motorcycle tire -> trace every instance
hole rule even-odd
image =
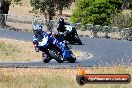
[[[76,43],[79,43],[77,44],[82,45],[82,42],[78,36],[77,34],[75,37]]]
[[[55,60],[59,63],[63,63],[65,61],[63,60],[57,59]]]
[[[79,45],[82,45],[82,43],[80,39],[77,40],[79,41],[77,41]]]
[[[82,42],[80,41],[77,43],[80,45],[82,45]]]
[[[50,61],[50,59],[44,59],[43,62],[45,63],[49,63]]]
[[[75,63],[76,59],[77,58],[73,57],[71,58],[70,58],[67,60],[71,63]]]
[[[58,50],[57,49],[53,49],[49,51],[49,53],[53,59],[54,59],[59,63],[63,63],[64,61],[61,55],[58,54]]]

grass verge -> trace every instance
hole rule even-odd
[[[76,78],[75,78],[77,73],[77,69],[54,69],[38,68],[20,68],[22,69],[16,68],[1,68],[0,71],[0,87],[5,88],[132,88],[132,83],[126,84],[86,84],[83,86],[78,85],[76,82]],[[92,68],[86,69],[86,72],[89,74],[114,74],[119,73],[117,74],[127,73],[132,74],[132,72],[131,68],[116,67],[112,67],[110,68]]]
[[[30,61],[37,60],[41,60],[40,57],[41,59],[41,55],[40,51],[39,53],[36,53],[34,50],[33,44],[30,42],[19,41],[17,40],[7,39],[1,38],[0,41],[0,61]]]

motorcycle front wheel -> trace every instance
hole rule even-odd
[[[63,63],[64,62],[63,58],[59,53],[58,49],[57,49],[53,48],[55,49],[49,50],[49,52],[50,56],[54,59],[59,63]]]
[[[76,59],[75,57],[72,57],[67,60],[71,63],[75,63]]]
[[[45,63],[49,63],[50,61],[50,59],[44,59],[43,62]]]

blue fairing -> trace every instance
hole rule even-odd
[[[61,42],[55,38],[49,36],[49,34],[45,32],[43,32],[42,35],[43,36],[42,41],[45,37],[48,41],[46,44],[45,43],[43,47],[45,47],[49,45],[50,44],[52,44],[58,47],[59,49],[60,47],[61,52],[59,52],[63,55],[61,56],[66,59],[66,58],[70,58],[71,57],[70,53],[69,53],[67,48],[65,47],[65,43],[63,42]],[[39,42],[41,41],[37,41],[41,39],[37,38],[40,36],[33,36],[33,42],[37,43],[36,47],[40,48],[38,47],[42,46],[41,47],[43,46],[39,45],[40,43]]]
[[[63,58],[70,58],[71,56],[67,49],[64,49],[63,54],[62,52]]]

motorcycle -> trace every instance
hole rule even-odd
[[[64,32],[58,32],[57,37],[63,41],[64,40],[68,41],[70,44],[77,44],[82,45],[82,42],[79,37],[76,30],[76,27],[71,25],[65,25],[66,29],[66,31]]]
[[[39,44],[39,50],[42,51],[42,58],[44,63],[46,63],[50,62],[51,59],[55,59],[58,63],[63,63],[65,61],[69,61],[70,63],[74,63],[76,60],[76,58],[73,54],[71,50],[65,42],[60,42],[65,46],[63,51],[61,50],[62,46],[58,46],[49,42],[53,41],[51,40],[55,38],[52,37],[52,39],[50,35],[46,33],[45,35],[44,33],[44,36],[41,42],[39,42],[38,46]],[[56,43],[57,43],[57,41],[59,40],[55,39]]]

